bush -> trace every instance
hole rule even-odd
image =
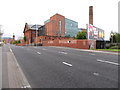
[[[111,46],[110,49],[120,49],[120,46]]]
[[[74,38],[77,39],[86,39],[86,33],[84,32],[78,32],[76,37]]]

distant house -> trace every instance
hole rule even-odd
[[[14,40],[13,38],[9,37],[2,37],[2,41],[3,40],[5,44],[10,43]]]
[[[39,24],[35,25],[25,23],[24,32],[23,30],[24,36],[25,38],[26,36],[27,42],[26,40],[26,44],[30,44],[35,42],[34,41],[36,37],[37,35],[38,37],[38,28],[39,28],[43,25],[37,25]]]

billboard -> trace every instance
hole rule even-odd
[[[87,31],[88,39],[93,40],[104,40],[104,30],[101,29],[94,26],[90,24],[88,24],[88,29],[87,27],[88,31],[87,29],[88,33]]]

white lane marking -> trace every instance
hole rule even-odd
[[[10,52],[12,52],[12,49],[10,47]]]
[[[36,53],[40,54],[42,53],[38,52]]]
[[[90,53],[90,55],[94,55],[96,54]]]
[[[100,73],[95,73],[97,72],[93,73],[93,75],[98,76],[99,74]]]
[[[43,48],[42,50],[48,50],[44,48]]]
[[[18,69],[19,74],[20,72],[22,82],[19,84],[22,84],[23,87],[20,88],[31,88],[31,87],[26,78],[20,66],[17,61],[15,56],[11,48],[10,47],[9,45],[10,52],[12,53],[14,60],[15,63]],[[24,84],[24,85],[23,86],[23,84]]]
[[[113,62],[108,61],[104,60],[97,59],[97,61],[107,63],[115,65],[120,65],[120,64]]]
[[[20,87],[22,88],[31,88],[31,86],[29,85],[25,86]]]
[[[67,54],[69,53],[63,52],[58,52],[63,54]]]
[[[68,66],[71,66],[72,68],[72,64],[70,64],[66,62],[61,62],[64,64]]]

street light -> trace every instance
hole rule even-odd
[[[36,47],[37,45],[37,24],[35,25],[36,33]]]
[[[113,38],[114,34],[112,32],[111,34],[112,44],[113,42]]]
[[[2,42],[2,38],[3,32],[2,34],[1,27],[3,25],[0,25],[0,42]]]

